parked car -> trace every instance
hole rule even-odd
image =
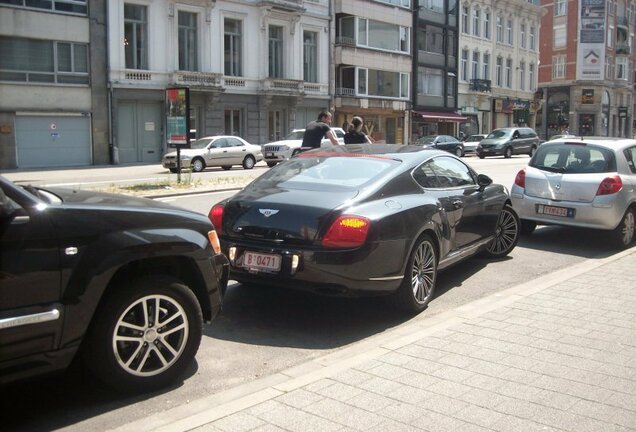
[[[619,248],[627,248],[633,242],[636,210],[636,140],[630,139],[596,138],[564,138],[545,143],[540,147],[527,166],[517,174],[511,193],[513,205],[521,218],[523,233],[532,233],[537,225],[560,225],[607,230],[608,238]]]
[[[426,148],[433,148],[446,151],[454,154],[458,157],[464,156],[464,144],[455,137],[448,135],[430,135],[417,138],[416,145]]]
[[[464,152],[467,153],[473,153],[475,152],[478,145],[482,140],[486,138],[487,134],[476,134],[469,136],[464,142]]]
[[[264,159],[269,167],[273,167],[278,163],[289,159],[297,154],[301,151],[301,147],[304,136],[305,129],[295,129],[282,140],[269,143],[264,145],[263,148]],[[345,132],[342,128],[332,127],[331,129],[334,133],[339,143],[344,144],[344,138]],[[328,139],[322,139],[322,146],[326,146],[331,145],[331,141]]]
[[[532,128],[522,127],[511,127],[509,128],[501,128],[493,130],[489,135],[478,144],[476,151],[478,157],[482,159],[487,156],[493,156],[502,155],[506,158],[510,158],[513,154],[527,154],[532,156],[541,143],[536,133]]]
[[[190,148],[180,149],[181,169],[191,169],[195,172],[201,172],[207,167],[221,167],[225,170],[229,170],[234,165],[241,165],[245,169],[252,169],[256,163],[262,160],[263,158],[260,146],[251,144],[239,137],[233,136],[210,136],[197,139],[191,143]],[[177,151],[171,151],[163,156],[162,163],[163,167],[169,169],[172,173],[177,173]]]
[[[240,192],[212,207],[209,216],[218,230],[223,249],[230,259],[230,277],[240,282],[277,285],[321,294],[346,296],[369,295],[391,295],[398,306],[410,312],[423,311],[434,294],[437,272],[479,252],[495,258],[507,255],[516,245],[519,233],[518,217],[511,206],[507,190],[447,152],[413,146],[382,144],[352,144],[305,152],[271,169]]]
[[[201,339],[203,320],[212,320],[219,312],[229,272],[228,260],[221,252],[216,232],[206,216],[147,199],[82,190],[48,189],[18,186],[0,176],[0,315],[0,384],[66,369],[76,357],[103,383],[123,391],[149,391],[168,385],[181,377],[196,354]]]

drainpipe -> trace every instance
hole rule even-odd
[[[109,6],[110,2],[105,2],[106,26],[106,63],[107,83],[107,87],[108,133],[109,152],[110,162],[113,166],[119,164],[119,159],[118,150],[113,141],[113,92],[111,79],[110,50],[110,27]]]

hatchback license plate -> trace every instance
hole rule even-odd
[[[536,210],[538,214],[541,214],[562,217],[568,217],[570,218],[574,217],[574,209],[561,207],[542,205],[538,205]]]
[[[266,153],[266,157],[274,157],[274,153],[273,153],[269,152],[271,153]]]
[[[281,267],[281,262],[282,260],[280,255],[258,253],[254,252],[246,251],[243,257],[243,268],[254,269],[272,271],[279,271]]]

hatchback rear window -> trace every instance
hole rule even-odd
[[[365,156],[354,155],[349,157],[343,155],[333,156],[322,156],[318,155],[314,157],[302,157],[294,158],[271,169],[261,176],[258,181],[261,186],[266,182],[270,183],[272,187],[329,191],[335,188],[357,188],[382,176],[392,168],[400,164],[400,161],[385,157],[369,155]]]
[[[591,145],[562,143],[560,144],[540,146],[528,165],[546,171],[566,173],[604,173],[616,171],[616,162],[613,150],[605,148]]]

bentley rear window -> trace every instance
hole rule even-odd
[[[317,190],[329,190],[335,187],[341,187],[357,188],[366,183],[378,178],[400,162],[389,158],[368,156],[359,156],[348,157],[340,156],[322,157],[323,156],[294,158],[271,169],[256,181],[262,186],[264,182],[271,182],[274,187],[293,188]]]

